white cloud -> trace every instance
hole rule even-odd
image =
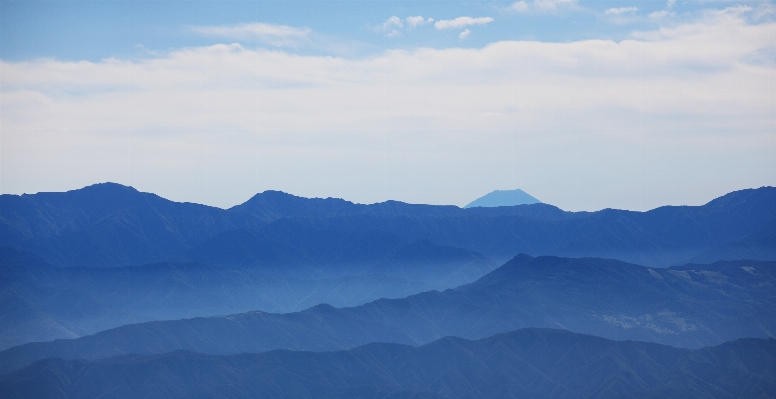
[[[480,25],[484,25],[489,23],[493,21],[494,19],[490,17],[482,17],[474,18],[466,16],[462,16],[451,20],[440,20],[435,23],[435,28],[440,30],[445,29],[454,29],[463,28],[469,26]]]
[[[192,31],[209,36],[220,37],[238,40],[261,41],[276,46],[293,46],[299,43],[299,41],[307,38],[311,31],[309,28],[298,28],[289,26],[269,24],[255,22],[242,24],[217,26],[208,26],[190,27]]]
[[[388,30],[394,27],[398,27],[399,28],[403,27],[402,21],[399,17],[395,16],[392,16],[386,20],[382,25],[382,29]]]
[[[676,0],[668,0],[666,4],[666,9],[671,9],[675,6],[676,2]]]
[[[618,8],[610,8],[605,11],[606,16],[607,15],[620,15],[628,13],[634,13],[638,11],[638,7],[620,7]]]
[[[522,12],[526,12],[530,9],[528,4],[525,0],[521,0],[516,2],[515,2],[510,5],[510,9],[514,11],[522,13]]]
[[[471,33],[472,32],[468,29],[463,30],[465,31],[460,32],[459,37],[460,39],[464,39],[468,37]]]
[[[577,4],[577,0],[534,0],[534,6],[541,10],[548,11],[552,11],[560,7],[569,6],[573,6]]]
[[[385,32],[386,36],[390,38],[399,36],[403,35],[399,29],[404,27],[402,20],[396,16],[391,16],[384,22],[380,25],[374,28],[376,32]]]
[[[664,18],[668,16],[671,16],[676,15],[672,12],[670,12],[666,10],[659,10],[661,11],[656,11],[649,14],[648,17],[651,19],[655,20],[659,20]]]
[[[757,21],[765,17],[776,14],[776,6],[766,3],[764,3],[757,6],[754,10],[753,16]]]
[[[480,48],[396,50],[358,59],[324,56],[309,56],[230,45],[187,48],[139,61],[108,59],[98,62],[69,62],[47,59],[23,62],[0,62],[0,116],[2,120],[2,189],[6,192],[33,192],[46,187],[72,188],[78,185],[114,179],[166,195],[172,187],[187,187],[192,196],[180,198],[226,206],[241,202],[260,189],[282,189],[302,195],[341,196],[365,203],[389,198],[435,203],[460,199],[461,186],[486,192],[486,187],[521,187],[544,199],[543,193],[553,193],[556,205],[580,209],[573,192],[600,192],[602,204],[618,207],[613,192],[665,192],[666,186],[710,196],[706,181],[733,186],[776,184],[772,171],[776,169],[776,117],[773,100],[776,65],[756,61],[756,56],[776,46],[776,23],[749,24],[741,9],[708,14],[696,22],[640,33],[625,41],[591,40],[557,43],[530,41],[502,41]]]
[[[577,0],[534,0],[532,1],[520,0],[511,4],[508,9],[515,12],[524,13],[534,12],[541,13],[549,13],[557,11],[563,8],[570,8],[577,7],[578,3]]]
[[[24,120],[15,112],[26,108],[10,107],[15,99],[40,100],[58,107],[67,104],[74,106],[103,96],[121,98],[128,96],[182,96],[184,102],[197,101],[207,96],[189,96],[195,92],[239,90],[268,94],[287,88],[287,93],[312,90],[352,90],[368,87],[385,76],[402,81],[408,88],[430,85],[424,81],[433,76],[435,84],[459,88],[471,84],[471,89],[486,88],[490,82],[499,87],[505,82],[531,85],[540,76],[553,80],[586,78],[575,83],[581,88],[595,87],[594,81],[619,81],[622,91],[609,98],[610,104],[621,104],[621,96],[628,98],[632,92],[628,86],[656,79],[689,87],[701,80],[718,78],[727,74],[741,74],[741,82],[746,81],[747,74],[771,73],[770,67],[748,64],[749,57],[776,46],[776,23],[748,25],[743,17],[731,11],[711,15],[704,21],[635,34],[633,38],[621,42],[594,40],[560,43],[521,41],[498,42],[481,49],[420,49],[414,52],[390,51],[378,57],[352,60],[334,57],[301,56],[277,51],[252,50],[239,45],[218,45],[174,51],[163,56],[135,62],[108,58],[100,62],[67,62],[52,60],[1,63],[0,81],[2,90],[4,129]],[[161,121],[167,113],[150,112],[137,114],[131,120],[144,126],[147,117],[158,115]],[[687,98],[712,98],[702,94],[715,91],[714,86],[701,86],[697,88],[698,97],[688,90]],[[76,117],[64,119],[77,125],[95,123],[99,125],[100,118]],[[33,118],[23,123],[58,124],[57,119]],[[693,102],[682,99],[670,102],[681,108]],[[77,106],[78,114],[93,113],[92,108]],[[737,101],[735,96],[722,96],[719,101]],[[653,105],[662,109],[662,94]],[[166,119],[172,126],[178,126],[179,121],[172,118]],[[590,102],[584,101],[577,104],[582,107],[594,106]],[[116,107],[122,113],[131,112],[132,108]],[[232,103],[236,111],[247,104]],[[692,73],[695,78],[687,81],[686,73]],[[170,102],[167,107],[177,108],[176,102]],[[745,95],[738,100],[758,97]],[[308,101],[309,97],[299,96],[299,100]],[[142,101],[133,105],[155,103]],[[94,110],[106,110],[102,105]]]
[[[424,17],[420,16],[411,16],[406,18],[406,21],[408,25],[414,28],[414,27],[421,26],[423,25],[432,23],[434,21],[433,18],[424,19]]]

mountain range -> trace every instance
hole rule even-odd
[[[776,324],[776,187],[734,191],[700,206],[665,206],[645,212],[606,209],[594,212],[567,212],[548,204],[464,208],[388,201],[367,206],[335,198],[304,198],[269,190],[229,209],[175,202],[111,182],[66,192],[0,196],[0,397],[293,397],[456,398],[479,397],[773,397]]]
[[[395,201],[364,205],[333,198],[309,199],[274,191],[257,194],[246,202],[227,210],[195,204],[174,202],[118,184],[106,183],[67,192],[0,196],[0,245],[32,252],[54,266],[130,266],[181,259],[199,261],[196,254],[209,252],[200,247],[220,234],[245,235],[244,240],[253,240],[264,231],[286,230],[291,235],[302,236],[316,229],[320,234],[377,232],[394,235],[410,243],[423,239],[437,245],[474,251],[498,263],[502,263],[519,253],[576,257],[604,257],[655,267],[663,267],[695,261],[731,260],[735,259],[776,260],[776,245],[772,239],[776,230],[776,188],[766,187],[737,191],[718,198],[702,206],[667,206],[644,212],[607,209],[595,212],[566,212],[548,204],[538,204],[491,208],[481,207],[463,209],[453,206],[414,205]],[[217,263],[244,265],[246,260],[259,264],[279,260],[248,253],[220,259],[206,258]],[[269,227],[277,222],[284,226]]]
[[[388,251],[381,261],[360,264],[365,269],[361,275],[352,275],[316,272],[312,267],[304,271],[321,277],[293,277],[302,271],[279,273],[283,269],[237,268],[194,262],[164,262],[147,265],[109,268],[53,267],[31,254],[6,247],[0,249],[0,309],[2,316],[0,327],[0,350],[28,342],[80,337],[118,326],[146,321],[241,313],[258,309],[270,312],[289,312],[302,310],[320,303],[327,303],[337,306],[354,306],[380,298],[398,298],[424,291],[454,286],[483,274],[493,268],[492,262],[468,251],[434,246],[426,242],[407,244],[400,240],[390,240],[371,249]],[[440,274],[449,277],[437,284],[418,281]],[[356,264],[337,265],[342,270],[354,270]],[[428,266],[412,270],[411,266],[418,266],[425,258]],[[227,251],[237,242],[224,246]],[[412,276],[413,281],[397,275]],[[453,271],[443,268],[451,266]]]
[[[5,398],[135,398],[142,397],[165,398],[289,398],[517,398],[769,398],[776,395],[776,339],[742,339],[716,346],[692,350],[634,341],[619,342],[560,330],[540,329],[523,329],[475,341],[447,337],[419,347],[395,344],[375,343],[345,351],[315,352],[272,351],[260,354],[217,356],[181,351],[153,356],[122,356],[93,361],[53,359],[42,360],[24,369],[0,377],[0,395]]]
[[[399,299],[380,299],[360,306],[345,308],[319,305],[300,312],[277,314],[257,311],[226,316],[150,322],[122,326],[79,338],[24,344],[0,352],[0,373],[11,371],[48,357],[71,359],[96,359],[123,354],[158,354],[179,350],[188,350],[208,354],[233,354],[281,349],[314,351],[347,349],[372,342],[386,342],[415,345],[424,344],[446,336],[479,339],[498,333],[529,327],[558,328],[620,340],[641,340],[692,348],[718,344],[743,337],[772,337],[776,335],[776,262],[728,261],[705,265],[689,265],[667,269],[654,269],[613,260],[591,258],[577,259],[520,255],[475,282],[453,289],[426,292]]]
[[[147,321],[231,314],[255,310],[270,312],[295,312],[320,303],[352,307],[380,298],[399,298],[429,290],[444,290],[474,281],[516,254],[608,257],[655,267],[692,261],[707,263],[722,259],[776,259],[776,189],[769,187],[733,192],[701,206],[663,207],[647,212],[608,210],[593,212],[566,212],[547,204],[462,209],[454,206],[417,205],[391,201],[367,206],[333,198],[303,198],[276,191],[263,192],[228,210],[188,203],[178,203],[111,182],[66,192],[0,196],[0,280],[0,318],[0,350],[28,342],[84,336],[121,325]]]

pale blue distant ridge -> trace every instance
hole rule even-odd
[[[513,190],[496,190],[479,198],[465,206],[464,208],[481,207],[490,207],[509,206],[529,204],[542,203],[539,200],[519,189]]]

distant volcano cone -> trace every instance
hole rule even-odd
[[[481,207],[492,207],[509,206],[542,203],[539,200],[519,189],[513,190],[496,190],[479,198],[465,206],[464,208]]]

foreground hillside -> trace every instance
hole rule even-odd
[[[45,359],[15,373],[0,376],[0,396],[7,398],[166,398],[195,397],[222,398],[489,398],[493,399],[522,397],[539,398],[768,398],[776,396],[776,339],[743,339],[711,347],[690,350],[636,341],[619,342],[560,330],[524,329],[474,341],[457,338],[444,338],[420,347],[380,343],[371,344],[346,351],[316,353],[283,351],[225,356],[211,356],[190,352],[176,352],[153,356],[122,356],[97,361]]]
[[[743,261],[686,266],[668,269],[654,269],[613,260],[589,258],[577,259],[520,255],[472,284],[441,292],[431,291],[401,299],[379,300],[361,306],[339,309],[323,304],[298,313],[280,314],[253,312],[228,316],[142,323],[124,326],[76,339],[26,344],[0,352],[0,372],[8,372],[48,357],[71,359],[96,359],[123,354],[158,354],[179,350],[188,350],[210,354],[231,354],[284,349],[321,351],[351,348],[371,342],[389,342],[415,345],[428,343],[447,335],[475,339],[524,327],[550,327],[621,340],[627,339],[655,342],[690,348],[712,345],[739,338],[776,336],[776,263]]]

